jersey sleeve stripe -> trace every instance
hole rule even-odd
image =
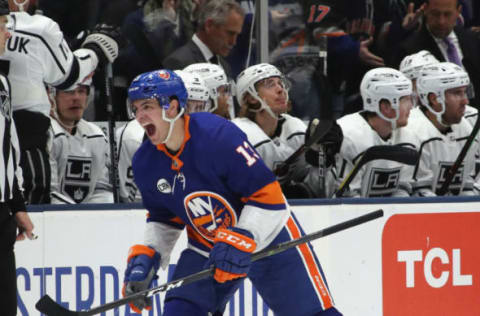
[[[250,196],[242,199],[243,203],[257,203],[263,205],[267,205],[271,206],[276,205],[282,205],[284,209],[286,202],[281,189],[280,185],[277,180],[268,184]]]

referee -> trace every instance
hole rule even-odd
[[[26,237],[34,240],[33,225],[26,211],[25,202],[21,187],[23,181],[21,168],[19,166],[19,144],[15,126],[12,117],[9,83],[5,76],[0,75],[0,157],[0,304],[1,314],[7,316],[15,316],[17,312],[17,303],[16,268],[14,250],[14,244],[16,240],[22,240]],[[8,0],[0,0],[0,54],[4,53],[7,39],[11,36],[7,29],[7,23],[9,11]],[[17,226],[19,231],[17,236]]]

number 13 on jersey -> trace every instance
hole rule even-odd
[[[243,145],[241,145],[236,148],[236,152],[242,155],[246,160],[246,162],[249,167],[253,165],[260,158],[258,155],[249,144],[249,143],[245,141],[244,140]]]

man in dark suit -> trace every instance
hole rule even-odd
[[[245,14],[240,5],[234,0],[211,0],[201,6],[198,15],[198,23],[196,32],[191,39],[184,45],[176,50],[162,61],[164,68],[175,70],[182,69],[191,64],[202,62],[209,62],[219,64],[225,71],[227,76],[231,77],[231,69],[224,57],[228,56],[231,50],[236,43],[237,36],[241,33]]]
[[[456,63],[463,67],[468,73],[474,88],[475,97],[472,101],[471,106],[480,107],[480,40],[474,33],[460,26],[456,26],[457,20],[459,18],[462,8],[458,0],[425,0],[426,4],[424,14],[424,23],[421,29],[410,36],[401,43],[397,52],[393,57],[391,66],[398,68],[401,61],[405,56],[419,52],[421,50],[429,50],[440,62],[447,61]]]

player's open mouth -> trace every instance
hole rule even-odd
[[[155,133],[156,128],[155,125],[151,124],[146,124],[148,125],[144,125],[143,128],[144,128],[146,132],[148,137],[152,137]]]

